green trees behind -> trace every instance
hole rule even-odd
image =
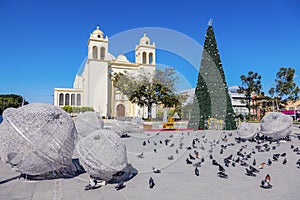
[[[89,111],[93,111],[95,110],[91,107],[74,107],[67,105],[65,106],[63,106],[62,109],[66,111],[66,112],[70,114],[75,113],[79,113]]]
[[[262,86],[261,81],[262,76],[257,73],[258,72],[249,71],[247,76],[243,75],[240,77],[243,85],[239,86],[238,92],[241,93],[245,94],[246,100],[247,100],[246,105],[248,109],[249,114],[250,113],[251,107],[252,93],[259,94],[261,93]]]
[[[275,87],[271,87],[268,91],[268,92],[271,96],[275,102],[277,110],[279,110],[284,107],[285,101],[290,100],[294,101],[298,99],[299,99],[299,95],[300,89],[294,81],[295,75],[295,69],[291,68],[281,67],[277,73],[276,72]]]
[[[22,96],[15,94],[3,94],[1,95],[0,96],[0,115],[2,115],[3,111],[7,108],[11,107],[16,108],[20,107],[20,106],[28,104],[28,100],[27,102]]]
[[[165,107],[171,107],[176,106],[180,104],[180,99],[178,94],[176,94],[176,85],[177,77],[174,68],[168,68],[163,71],[158,69],[156,69],[153,74],[148,74],[142,71],[137,75],[132,75],[126,71],[123,73],[116,73],[112,74],[112,80],[113,84],[121,93],[127,97],[129,101],[136,104],[141,107],[147,107],[148,113],[148,119],[152,119],[152,115],[151,111],[154,104],[161,104]]]
[[[241,78],[241,86],[239,86],[238,92],[245,94],[246,101],[246,105],[248,109],[249,113],[248,120],[251,116],[250,112],[251,108],[256,109],[260,107],[264,114],[266,110],[273,111],[279,111],[285,109],[286,101],[290,100],[294,101],[299,99],[299,94],[300,90],[294,80],[295,76],[295,69],[289,67],[289,68],[285,67],[281,67],[276,74],[275,83],[275,87],[271,87],[268,91],[270,96],[264,96],[262,92],[261,76],[257,72],[249,71],[247,75],[241,75],[240,80]],[[253,100],[255,101],[255,105],[251,104],[252,99]],[[253,95],[257,97],[253,99]]]

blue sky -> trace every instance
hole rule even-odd
[[[127,30],[144,27],[159,27],[171,29],[185,34],[203,46],[208,21],[211,17],[214,21],[213,25],[228,85],[237,85],[241,83],[240,76],[251,70],[257,72],[262,75],[263,90],[267,90],[273,85],[276,72],[282,66],[295,68],[298,76],[300,75],[300,3],[296,0],[250,0],[203,1],[199,0],[173,1],[134,1],[66,1],[44,1],[0,0],[0,61],[1,76],[0,81],[0,94],[14,93],[22,95],[30,102],[43,102],[52,103],[53,87],[72,87],[74,77],[87,53],[87,42],[89,35],[97,25],[110,37]],[[165,64],[172,66],[176,65],[173,59],[168,60],[168,56],[162,53],[160,59]],[[197,73],[191,73],[187,78],[193,82],[197,77]],[[296,82],[300,86],[300,77],[296,77]]]

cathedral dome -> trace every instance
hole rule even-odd
[[[122,54],[121,53],[118,57],[117,55],[116,62],[130,63],[129,62],[126,56]]]
[[[146,34],[145,32],[143,36],[140,40],[140,45],[150,45],[150,39]]]
[[[93,31],[91,35],[91,37],[98,38],[104,38],[104,34],[100,29],[98,25],[96,28],[97,29]]]

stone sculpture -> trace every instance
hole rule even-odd
[[[124,170],[127,166],[127,154],[125,145],[117,134],[110,130],[101,129],[93,132],[88,135],[80,140],[77,144],[77,152],[81,163],[87,173],[96,178],[108,181],[112,179],[117,172]]]
[[[48,104],[36,103],[34,104],[29,104],[19,108],[8,108],[3,113],[3,122],[0,126],[0,156],[3,161],[11,164],[16,171],[26,174],[33,175],[37,175],[47,173],[65,167],[72,165],[72,156],[74,148],[75,148],[76,130],[73,120],[65,111],[58,107]]]

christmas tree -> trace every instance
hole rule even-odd
[[[207,127],[207,122],[206,120],[210,117],[211,113],[211,101],[207,86],[203,78],[199,72],[198,76],[197,85],[195,89],[195,95],[193,101],[191,116],[190,120],[189,121],[188,127],[194,129],[194,130],[201,129],[206,129]]]
[[[214,33],[212,25],[212,21],[210,19],[207,31],[203,50],[197,84],[195,91],[195,95],[193,105],[193,110],[189,125],[190,128],[199,129],[204,129],[206,125],[205,122],[210,118],[214,118],[218,120],[223,120],[225,123],[226,129],[236,129],[234,118],[234,114],[232,106],[230,97],[228,93],[228,87],[225,79],[225,75],[223,69]]]

